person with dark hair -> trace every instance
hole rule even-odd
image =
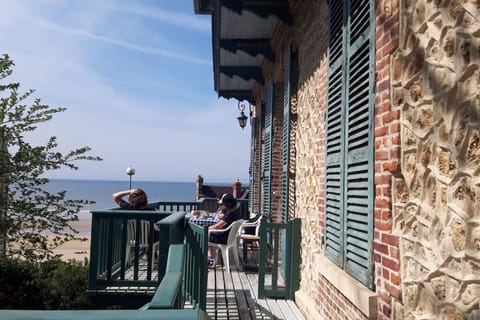
[[[129,189],[131,190],[120,191],[112,194],[114,201],[119,205],[121,209],[128,210],[146,210],[152,211],[156,210],[152,208],[148,208],[148,198],[146,192],[139,188]],[[159,239],[159,235],[157,231],[159,230],[158,226],[154,224],[153,226],[156,232],[154,233],[153,242],[157,242]],[[128,195],[129,197],[128,202],[122,198]]]
[[[141,189],[136,188],[136,189],[121,191],[117,192],[112,195],[114,200],[122,209],[133,210],[147,210],[148,201],[147,194]],[[129,197],[128,202],[122,198],[128,195]]]
[[[226,193],[221,196],[217,203],[225,210],[224,216],[220,218],[218,222],[210,226],[209,225],[209,230],[213,230],[224,229],[226,228],[235,221],[241,219],[241,214],[237,205],[237,200],[230,193]],[[219,243],[226,244],[228,239],[228,232],[223,232],[219,233],[211,233],[210,235],[209,242]],[[209,265],[213,264],[213,259],[210,248],[208,248],[208,259]]]

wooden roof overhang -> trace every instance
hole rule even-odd
[[[210,14],[212,18],[212,39],[214,82],[214,87],[220,98],[234,98],[240,101],[247,100],[254,104],[252,91],[256,83],[264,85],[264,78],[261,68],[264,59],[274,62],[276,58],[271,45],[271,38],[275,27],[280,20],[287,24],[292,24],[292,16],[287,0],[194,0],[194,6],[196,14]]]

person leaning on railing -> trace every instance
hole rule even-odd
[[[114,200],[122,209],[131,210],[153,210],[147,207],[148,203],[148,198],[146,193],[142,189],[136,188],[130,190],[120,191],[113,194],[112,196]],[[122,198],[128,195],[129,197],[128,202]]]
[[[117,192],[112,194],[114,201],[119,205],[121,209],[130,210],[141,210],[154,211],[155,209],[148,207],[148,198],[146,192],[138,188],[127,190]],[[159,240],[159,234],[155,231],[153,241],[156,242]],[[128,202],[122,198],[128,195],[129,197]],[[157,231],[159,230],[158,226],[154,224],[154,229]]]

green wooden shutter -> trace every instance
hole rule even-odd
[[[345,19],[343,9],[343,1],[330,1],[329,28],[330,38],[328,52],[329,59],[328,69],[327,105],[326,124],[325,128],[326,132],[326,157],[325,161],[326,165],[325,180],[325,255],[329,258],[337,265],[343,268],[343,218],[342,214],[343,208],[343,189],[342,185],[343,179],[342,175],[343,169],[343,140],[343,119],[342,119],[344,95],[344,42],[343,40],[345,36],[343,28]]]
[[[254,117],[252,121],[251,135],[250,156],[249,177],[249,189],[250,189],[248,201],[249,201],[249,212],[252,213],[254,209],[254,199],[252,195],[255,193],[254,183],[255,179],[254,180],[255,172],[255,147],[256,139],[255,141],[256,133],[256,120]]]
[[[350,1],[331,1],[329,26],[330,36],[329,48],[326,135],[325,227],[325,255],[355,278],[370,288],[374,287],[373,278],[372,248],[373,238],[373,201],[375,188],[374,183],[373,158],[373,101],[374,69],[375,65],[374,54],[374,1],[368,0]]]
[[[265,130],[265,103],[262,103],[261,107],[260,118],[258,121],[260,125],[257,132],[258,138],[257,142],[258,152],[259,159],[257,167],[257,196],[258,210],[262,212],[263,194],[262,195],[263,185],[263,179],[264,157],[264,147],[262,143],[263,139],[262,138],[262,134]]]
[[[288,219],[289,201],[289,167],[290,145],[290,85],[291,63],[291,50],[289,46],[285,53],[284,66],[284,98],[283,109],[282,152],[282,221],[286,223]]]
[[[373,166],[373,122],[374,116],[373,109],[374,64],[374,2],[367,0],[351,1],[349,10],[350,12],[348,40],[348,89],[346,135],[346,177],[345,182],[346,188],[345,211],[345,270],[367,286],[373,287],[373,266],[372,262],[373,222],[374,177]]]
[[[265,127],[264,150],[264,170],[263,201],[263,211],[267,216],[270,222],[272,217],[271,206],[271,182],[272,160],[272,132],[273,134],[272,125],[273,101],[273,84],[268,84],[266,90],[267,99],[265,107]]]

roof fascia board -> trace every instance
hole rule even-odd
[[[220,48],[224,49],[230,52],[235,53],[238,51],[242,51],[252,56],[256,56],[260,54],[272,62],[275,62],[275,57],[274,52],[270,45],[270,39],[220,39],[219,41]]]
[[[236,100],[242,101],[246,100],[252,104],[254,103],[253,95],[251,91],[245,90],[220,90],[218,93],[219,97],[223,97],[228,99],[233,98],[238,99]]]
[[[263,85],[264,83],[264,77],[260,67],[256,66],[220,66],[219,71],[225,75],[230,77],[237,76],[247,81],[252,79]]]
[[[272,0],[268,1],[262,0],[219,0],[218,2],[224,7],[236,13],[241,15],[243,10],[247,10],[262,18],[267,18],[271,15],[275,15],[277,17],[286,24],[291,25],[293,22],[293,17],[287,0]]]

